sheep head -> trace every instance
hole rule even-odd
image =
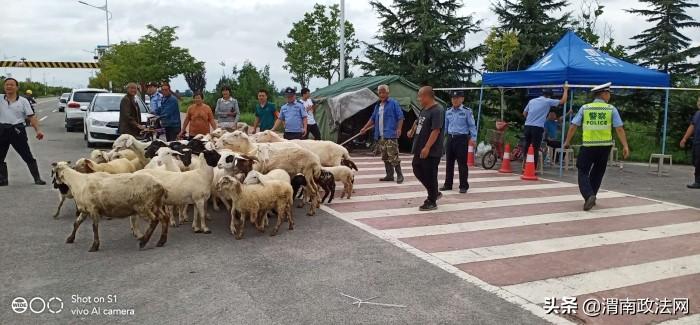
[[[101,150],[94,149],[96,150],[91,151],[90,155],[90,159],[91,159],[99,163],[102,163],[110,161],[109,160],[107,157],[107,153]]]
[[[261,174],[259,172],[255,171],[250,171],[245,178],[243,182],[243,183],[247,185],[252,184],[262,184],[261,178]]]
[[[218,162],[217,167],[223,169],[231,169],[235,168],[236,158],[237,160],[237,154],[230,152],[223,152]]]
[[[81,173],[90,173],[90,171],[87,166],[87,159],[83,158],[81,158],[76,161],[74,166],[73,168],[77,171]]]
[[[204,150],[201,154],[205,161],[206,161],[206,165],[207,165],[211,167],[216,167],[220,159],[221,155],[215,150]]]
[[[155,157],[157,153],[158,150],[163,147],[166,147],[167,145],[166,143],[160,140],[154,140],[145,148],[144,152],[144,156],[149,159]]]
[[[171,159],[177,159],[182,156],[183,156],[183,154],[170,148],[166,147],[162,147],[157,150],[156,154],[160,160]]]
[[[216,185],[217,191],[224,192],[224,191],[228,192],[229,191],[238,196],[241,192],[241,184],[239,180],[234,177],[228,176],[224,176],[218,181]]]
[[[224,134],[217,142],[217,148],[227,148],[236,151],[243,152],[247,152],[253,148],[254,144],[246,134],[240,131],[236,131]]]
[[[184,154],[178,158],[184,163],[182,164],[187,167],[188,167],[191,165],[192,161],[192,151],[189,149],[183,149],[182,153]]]
[[[50,165],[52,166],[51,172],[51,176],[53,179],[54,187],[56,187],[56,184],[64,184],[63,182],[63,178],[62,171],[66,169],[67,168],[71,168],[70,165],[70,161],[57,161],[59,162],[54,162]]]

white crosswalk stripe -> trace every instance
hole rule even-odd
[[[678,210],[683,209],[683,207],[665,204],[652,204],[650,205],[634,206],[618,208],[603,209],[591,211],[584,211],[555,213],[530,216],[509,218],[505,215],[504,218],[472,222],[404,228],[385,230],[386,233],[394,237],[400,238],[449,234],[454,233],[496,229],[562,222],[571,221],[578,221],[594,219],[607,218],[629,215],[647,213]]]
[[[544,297],[576,296],[666,279],[687,275],[700,273],[700,254],[664,260],[620,267],[556,278],[542,280],[507,286],[503,288],[533,302],[544,302]]]
[[[427,211],[419,211],[416,207],[366,211],[346,213],[342,214],[346,217],[353,219],[363,219],[396,216],[427,214],[454,211],[458,211],[487,208],[494,208],[508,206],[513,206],[542,203],[542,198],[521,198],[517,199],[512,199],[494,200],[478,202],[472,202],[449,204],[440,205],[439,210]],[[571,201],[583,201],[580,195],[563,195],[559,196],[552,196],[547,198],[547,204]],[[623,194],[612,192],[606,192],[604,193],[599,193],[598,198],[613,198],[627,196]]]
[[[489,182],[504,181],[519,180],[521,176],[503,176],[499,177],[489,177],[469,179],[469,183],[473,183]],[[358,184],[353,186],[354,189],[372,189],[379,188],[394,187],[398,185],[394,182],[376,182],[378,183],[362,184]],[[421,185],[420,181],[404,181],[400,186],[406,186]]]
[[[645,228],[575,236],[550,239],[495,246],[432,253],[437,257],[451,264],[459,264],[492,260],[539,254],[616,244],[691,234],[700,232],[700,221]]]

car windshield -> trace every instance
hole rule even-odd
[[[66,93],[62,94],[60,98],[64,99],[68,99],[66,98],[70,97],[70,93]]]
[[[120,104],[123,97],[119,96],[97,96],[91,111],[96,112],[118,112],[120,109]],[[136,101],[141,113],[148,113],[146,107],[142,101],[138,97]]]
[[[73,95],[72,101],[79,102],[88,103],[92,101],[96,94],[100,93],[102,92],[75,92]]]

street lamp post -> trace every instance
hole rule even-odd
[[[340,0],[340,45],[340,64],[339,79],[342,80],[345,78],[345,20],[345,0]]]
[[[111,19],[111,13],[108,9],[108,0],[105,0],[105,2],[104,6],[97,6],[87,3],[83,1],[78,1],[78,3],[92,7],[101,10],[105,11],[106,25],[107,40],[107,44],[108,48],[111,44],[110,41],[109,24],[109,20]]]

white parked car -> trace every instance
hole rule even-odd
[[[65,114],[65,125],[66,131],[71,132],[79,130],[84,123],[85,112],[86,112],[88,106],[96,94],[101,93],[108,93],[108,91],[104,89],[92,89],[88,88],[86,89],[74,89],[71,93],[66,105]]]
[[[68,98],[70,97],[71,93],[63,93],[59,98],[58,103],[58,107],[57,107],[59,112],[64,112],[65,108],[67,104]]]
[[[120,109],[120,103],[125,93],[103,93],[95,95],[92,101],[88,106],[84,122],[84,137],[88,147],[94,147],[96,143],[100,143],[109,144],[114,142],[119,135],[118,133]],[[142,124],[145,125],[148,118],[153,117],[146,105],[137,95],[136,101],[141,113]]]

